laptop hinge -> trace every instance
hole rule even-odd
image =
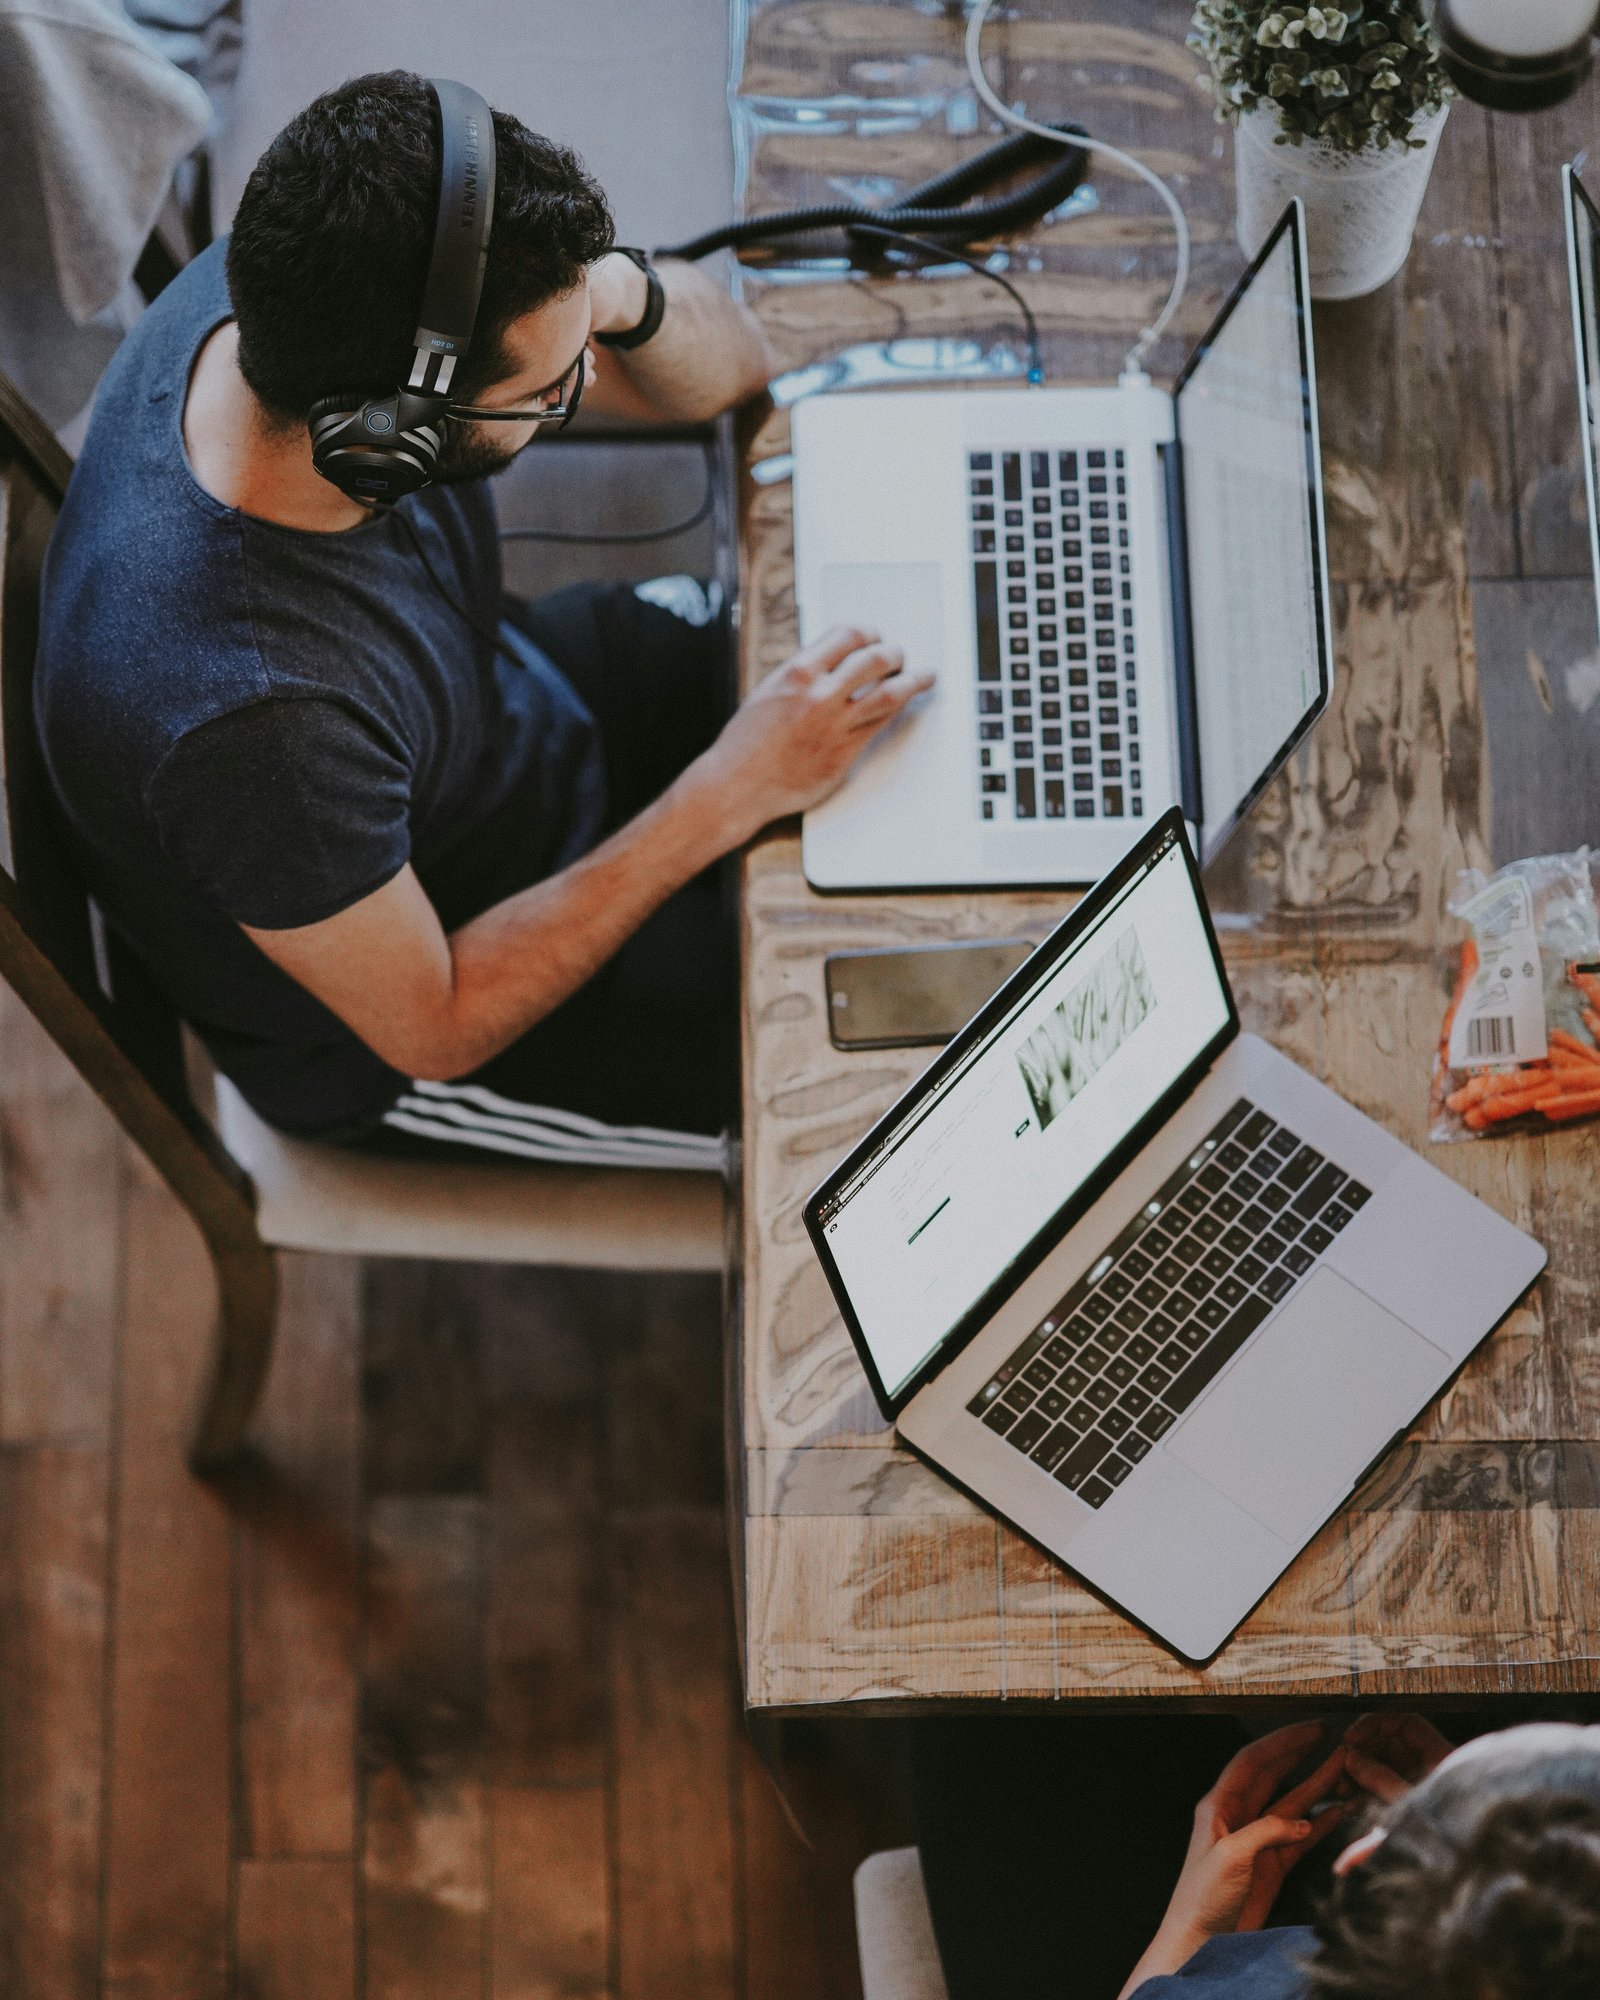
[[[1174,680],[1179,777],[1179,798],[1186,820],[1198,831],[1203,825],[1197,705],[1181,439],[1158,444],[1165,490],[1170,594],[1172,617]]]

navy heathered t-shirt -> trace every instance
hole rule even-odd
[[[1177,1973],[1144,1981],[1136,1990],[1132,2000],[1302,2000],[1306,1990],[1304,1967],[1311,1954],[1313,1935],[1308,1927],[1273,1927],[1258,1932],[1227,1935],[1209,1940]]]
[[[604,808],[604,777],[593,718],[552,663],[500,617],[501,575],[493,499],[482,483],[429,490],[346,532],[322,534],[277,527],[220,504],[196,482],[181,441],[185,392],[199,349],[231,311],[220,242],[189,265],[127,336],[103,382],[46,565],[36,707],[47,761],[101,905],[259,1113],[291,1132],[335,1132],[377,1116],[404,1081],[245,937],[239,926],[292,929],[330,917],[381,887],[410,861],[447,930],[575,859],[597,839]]]

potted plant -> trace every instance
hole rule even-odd
[[[1440,65],[1436,37],[1419,0],[1346,0],[1340,5],[1290,4],[1290,0],[1197,0],[1190,43],[1204,54],[1210,68],[1201,80],[1215,98],[1218,119],[1236,123],[1237,235],[1246,255],[1254,255],[1290,196],[1301,195],[1307,210],[1312,293],[1321,298],[1348,298],[1372,291],[1392,277],[1406,258],[1452,90]]]

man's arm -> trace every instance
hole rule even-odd
[[[585,393],[585,410],[614,419],[642,422],[699,423],[739,404],[766,387],[775,361],[758,319],[696,265],[668,259],[655,266],[666,300],[661,326],[645,344],[632,350],[597,347],[595,381]],[[647,305],[646,276],[627,258],[615,253],[599,260],[589,273],[595,332],[624,332],[639,324]]]
[[[836,788],[868,741],[932,681],[901,673],[902,655],[863,632],[839,627],[772,674],[739,709],[715,742],[643,813],[570,868],[503,901],[448,936],[409,865],[374,893],[329,919],[290,930],[245,929],[264,954],[319,999],[391,1066],[413,1077],[443,1081],[469,1073],[501,1051],[575,992],[670,895],[773,819],[808,807]]]

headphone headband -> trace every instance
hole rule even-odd
[[[413,392],[446,395],[458,360],[470,341],[485,271],[495,193],[495,149],[492,114],[483,98],[463,84],[441,79],[428,80],[440,110],[441,172],[431,257],[414,340],[416,355],[406,387]]]

